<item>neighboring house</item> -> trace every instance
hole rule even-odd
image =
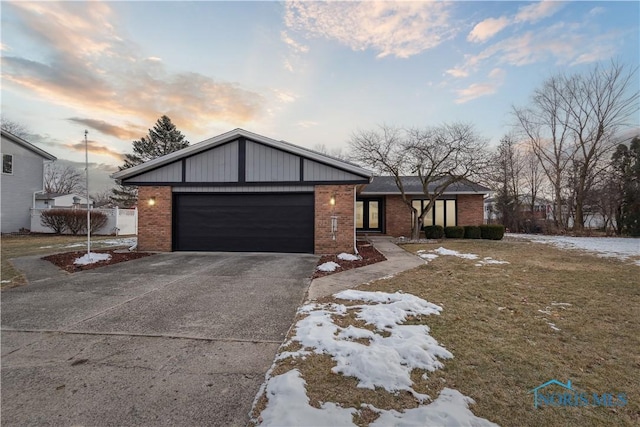
[[[138,203],[138,246],[140,250],[163,251],[242,251],[316,253],[334,253],[353,250],[355,243],[354,208],[356,186],[370,182],[372,173],[358,166],[291,144],[269,138],[240,129],[236,129],[134,167],[117,172],[111,176],[124,184],[139,186]]]
[[[369,233],[380,233],[396,236],[410,236],[413,221],[411,209],[403,202],[401,194],[392,176],[379,176],[373,178],[372,182],[361,189],[358,193],[356,200],[356,228],[358,232]],[[483,221],[483,197],[491,191],[486,187],[464,180],[450,185],[443,195],[436,201],[435,206],[424,218],[424,225],[458,226],[473,225],[480,225]],[[423,192],[421,180],[416,176],[405,176],[401,178],[406,197],[412,200],[413,206],[421,215],[429,201]],[[436,187],[434,182],[429,189]]]
[[[411,228],[411,211],[401,202],[397,188],[389,186],[389,177],[375,177],[371,183],[373,173],[351,163],[291,144],[262,136],[241,129],[237,129],[112,175],[123,184],[139,186],[138,213],[139,217],[138,246],[140,250],[157,251],[246,251],[312,253],[320,254],[354,251],[356,231],[380,232],[396,236],[409,235]],[[482,198],[488,189],[465,181],[456,185],[436,205],[433,222],[449,225],[482,224]],[[422,206],[423,198],[411,188],[414,203]],[[411,181],[416,177],[406,177]]]
[[[546,220],[553,220],[553,203],[550,201],[543,198],[536,198],[533,208],[533,212],[531,209],[531,196],[527,195],[523,195],[519,197],[520,201],[520,211],[523,215],[523,219]],[[496,205],[496,201],[494,197],[488,197],[484,199],[484,223],[496,223],[500,221],[500,213]]]
[[[2,172],[0,177],[1,183],[1,233],[17,232],[30,227],[30,210],[34,205],[35,193],[43,191],[44,163],[57,160],[55,157],[21,138],[2,129],[1,138]]]
[[[87,205],[86,198],[78,194],[47,193],[37,193],[35,199],[36,202],[35,207],[36,209],[57,208],[63,208],[76,207],[86,209]],[[90,197],[89,204],[92,208],[94,206],[94,202]]]

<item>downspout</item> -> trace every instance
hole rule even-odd
[[[43,170],[42,185],[42,189],[40,190],[36,190],[32,195],[32,209],[35,210],[36,208],[36,194],[39,193],[44,193],[45,191],[45,168],[53,163],[54,161],[43,160]]]
[[[356,217],[357,213],[356,211],[357,185],[354,185],[354,193],[352,207],[353,205],[353,242],[354,252],[357,256],[358,254],[357,244]]]

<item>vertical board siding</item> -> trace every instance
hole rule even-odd
[[[238,142],[234,141],[196,155],[192,157],[187,158],[185,162],[186,168],[185,178],[187,182],[237,182],[238,178]]]
[[[304,181],[331,181],[354,180],[361,180],[361,177],[339,169],[306,159],[304,161]]]
[[[162,182],[174,182],[181,181],[182,177],[182,164],[179,160],[175,162],[164,166],[125,180],[128,183]]]
[[[246,180],[250,182],[260,182],[299,181],[300,165],[300,157],[256,143],[247,140],[246,153]]]

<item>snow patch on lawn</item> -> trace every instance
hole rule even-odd
[[[339,258],[338,259],[346,261],[357,261],[362,259],[360,256],[346,253],[340,253],[337,257]]]
[[[624,261],[632,257],[640,257],[640,238],[591,237],[548,236],[527,234],[514,234],[508,233],[507,236],[515,238],[523,238],[538,243],[550,244],[563,249],[580,249],[596,253],[599,257],[610,257],[617,258]],[[634,263],[640,266],[640,260],[635,260]]]
[[[378,410],[377,408],[369,406],[372,410],[380,413],[380,417],[368,426],[372,427],[397,426],[455,426],[492,427],[498,425],[485,419],[475,416],[469,408],[469,404],[475,404],[475,401],[456,390],[444,387],[437,399],[428,405],[406,410],[405,412],[400,412],[393,410]]]
[[[490,257],[486,257],[481,260],[477,259],[481,258],[477,254],[467,253],[461,253],[457,251],[447,249],[443,247],[438,248],[430,251],[432,253],[426,253],[426,250],[419,250],[416,252],[421,258],[426,260],[427,263],[441,256],[455,256],[459,258],[472,260],[478,260],[475,264],[474,265],[478,267],[485,265],[489,265],[510,264],[506,261],[496,260]]]
[[[383,388],[389,392],[409,391],[421,402],[431,400],[429,396],[415,392],[410,376],[411,371],[416,368],[431,372],[444,366],[439,359],[448,359],[454,356],[429,335],[429,328],[425,325],[408,325],[402,324],[410,317],[438,314],[442,311],[441,307],[410,294],[347,290],[333,295],[340,300],[363,302],[352,306],[336,303],[303,305],[297,312],[307,316],[298,321],[294,327],[295,334],[284,346],[297,342],[302,346],[301,350],[280,354],[276,360],[299,357],[304,358],[311,354],[327,354],[337,363],[331,372],[353,377],[358,380],[358,387],[370,389]],[[402,412],[391,410],[382,410],[365,403],[361,408],[345,408],[331,402],[321,402],[320,408],[311,407],[305,388],[306,384],[297,368],[283,374],[268,379],[265,388],[268,401],[258,420],[261,425],[336,425],[353,426],[352,416],[363,408],[367,408],[381,415],[371,426],[420,426],[427,425],[496,426],[490,422],[474,415],[468,408],[474,401],[455,390],[445,388],[432,403]],[[375,330],[352,326],[342,327],[333,322],[333,318],[352,314],[367,324],[373,326]],[[366,340],[367,344],[355,341]]]
[[[101,241],[96,242],[93,244],[102,244],[110,246],[129,246],[127,247],[133,246],[137,244],[137,238],[133,237],[134,238],[124,238],[112,239]]]
[[[319,409],[310,405],[305,388],[306,383],[296,368],[295,369],[270,379],[266,387],[266,393],[269,400],[267,407],[261,412],[262,425],[269,426],[315,426],[324,425],[329,426],[336,425],[345,426],[352,425],[352,415],[357,411],[352,408],[343,408],[331,402],[323,403]]]
[[[93,253],[83,255],[82,257],[77,258],[74,262],[75,265],[86,265],[102,261],[110,260],[111,256],[110,254],[97,253]]]
[[[342,304],[309,304],[299,308],[299,313],[308,315],[295,324],[295,334],[285,346],[293,342],[299,342],[303,348],[299,355],[304,356],[310,351],[317,354],[329,354],[337,364],[331,371],[359,379],[358,387],[370,389],[380,387],[390,392],[405,390],[410,392],[421,401],[429,397],[413,391],[410,375],[412,369],[416,368],[433,371],[443,366],[439,359],[453,358],[451,353],[439,345],[437,341],[429,335],[429,328],[424,325],[402,325],[408,316],[417,316],[439,314],[442,308],[410,294],[374,292],[348,290],[336,294],[335,298],[352,301],[364,301],[365,304],[346,306]],[[344,316],[350,312],[355,314],[357,318],[376,328],[375,332],[368,329],[351,326],[344,328],[334,324],[333,316]],[[354,341],[363,338],[368,340],[368,345]],[[297,352],[291,352],[289,356],[298,357]],[[383,332],[389,334],[385,338]]]
[[[324,263],[317,266],[317,270],[325,272],[332,272],[336,270],[336,269],[340,267],[340,265],[332,261],[331,261]]]

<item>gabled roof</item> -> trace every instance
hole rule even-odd
[[[393,176],[375,176],[370,184],[365,185],[360,194],[367,195],[388,195],[401,194],[397,186]],[[443,194],[487,194],[492,191],[488,188],[465,179],[454,183],[452,183]],[[421,181],[418,176],[402,176],[401,179],[406,195],[424,195]],[[428,190],[432,191],[436,188],[436,183],[431,183]]]
[[[329,156],[283,141],[276,140],[238,128],[228,132],[189,146],[185,148],[152,160],[131,168],[116,172],[111,177],[120,180],[146,172],[176,161],[230,142],[242,137],[287,152],[331,166],[370,179],[373,173],[352,163]]]
[[[47,160],[53,161],[58,159],[49,153],[41,149],[21,138],[5,130],[1,130],[1,135],[6,138],[10,140],[18,145],[35,153]]]

